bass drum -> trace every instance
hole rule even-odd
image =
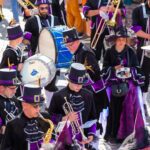
[[[44,87],[50,83],[53,79],[56,73],[56,68],[54,63],[53,60],[45,56],[40,54],[35,54],[37,55],[34,55],[27,59],[24,63],[23,68],[21,72],[22,80],[23,84],[32,84],[39,85],[39,83],[41,87]]]
[[[69,68],[71,64],[72,56],[72,55],[63,42],[63,38],[62,31],[66,30],[68,28],[65,26],[56,26],[54,27],[49,29],[45,28],[40,32],[38,44],[37,53],[39,53],[48,57],[54,60],[55,63],[57,68]]]

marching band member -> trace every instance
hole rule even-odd
[[[145,3],[143,3],[139,6],[133,10],[132,17],[132,28],[136,34],[138,38],[138,49],[137,53],[140,64],[142,68],[142,70],[145,76],[145,83],[143,87],[142,86],[143,96],[144,104],[148,103],[146,102],[148,91],[149,83],[150,67],[149,69],[150,63],[150,59],[149,52],[143,52],[145,51],[141,49],[141,46],[150,45],[150,0],[146,0]],[[147,110],[146,108],[146,104],[145,106],[146,111]]]
[[[51,2],[53,3],[51,4],[52,6],[52,13],[53,15],[58,17],[60,24],[65,25],[66,25],[66,15],[65,4],[65,0],[56,0]]]
[[[83,8],[83,12],[86,18],[91,18],[92,24],[91,24],[91,48],[96,50],[93,52],[95,52],[97,60],[100,60],[101,58],[101,53],[103,53],[104,55],[105,50],[103,42],[105,35],[107,35],[109,34],[109,30],[105,23],[105,19],[107,22],[108,17],[107,14],[107,12],[110,18],[111,18],[115,10],[115,9],[114,5],[106,5],[110,3],[110,1],[101,0],[103,1],[95,0],[96,1],[91,0],[87,0],[87,1]],[[126,15],[125,6],[124,6],[122,1],[120,1],[119,9],[117,11],[116,25],[119,26],[123,25],[122,24],[122,17],[124,17]],[[101,33],[100,38],[98,40],[97,44],[92,44],[93,43],[96,41],[96,37],[94,42],[93,40],[97,30],[98,26],[100,26]],[[104,23],[104,28],[102,26]],[[100,31],[98,31],[99,32],[100,34]],[[101,21],[101,25],[100,23]],[[94,45],[96,46],[93,46]]]
[[[10,121],[14,119],[20,112],[21,114],[21,106],[19,102],[14,97],[17,88],[21,83],[18,79],[16,70],[12,69],[4,68],[6,69],[0,69],[0,121],[0,137],[2,138],[5,131],[6,124]],[[1,142],[1,138],[0,140]]]
[[[138,128],[144,127],[145,120],[145,116],[143,112],[143,106],[141,94],[141,90],[139,86],[144,84],[144,78],[140,73],[140,69],[137,57],[133,50],[127,45],[126,44],[128,35],[127,34],[127,29],[123,27],[122,27],[115,29],[115,34],[114,34],[110,36],[110,40],[114,39],[115,41],[115,45],[114,45],[109,49],[108,49],[104,58],[103,71],[103,76],[106,81],[105,80],[107,87],[107,92],[109,97],[110,103],[108,121],[107,123],[106,138],[111,141],[119,141],[124,139],[130,134],[131,134],[134,128],[135,120],[136,117],[137,123],[135,129],[140,129]]]
[[[19,70],[17,71],[21,71],[22,67],[21,58],[21,51],[16,47],[22,42],[23,38],[23,33],[21,28],[19,24],[13,24],[13,21],[11,26],[11,22],[10,24],[7,28],[7,32],[9,43],[7,47],[6,48],[6,49],[3,54],[2,59],[0,66],[1,68],[8,67],[9,63],[11,64],[13,68]],[[9,58],[9,62],[8,64],[8,60]]]
[[[22,99],[21,98],[22,102],[23,113],[15,119],[7,124],[4,140],[3,140],[1,145],[1,149],[6,150],[6,149],[15,150],[39,150],[43,141],[44,135],[48,129],[49,128],[49,124],[39,117],[40,107],[40,103],[41,105],[44,101],[44,99],[42,95],[41,94],[41,88],[34,85],[29,85],[29,84],[24,86],[24,91]]]
[[[92,80],[92,82],[96,82],[100,80],[101,79],[100,74],[100,69],[97,60],[93,51],[82,43],[81,43],[79,39],[75,28],[70,29],[65,31],[63,31],[64,42],[70,51],[74,56],[72,57],[74,57],[73,61],[76,62],[84,64],[84,65],[86,68],[87,72]],[[101,85],[98,86],[100,87],[95,90],[94,88],[88,86],[84,86],[93,92],[95,106],[96,108],[96,116],[97,120],[99,120],[100,112],[102,112],[103,109],[107,107],[108,101],[107,95],[105,89],[105,87]],[[98,122],[97,125],[97,129],[101,127],[101,126]],[[102,130],[101,131],[102,133]]]
[[[28,19],[25,25],[25,31],[31,32],[32,33],[31,44],[32,53],[35,54],[38,43],[38,40],[39,34],[42,29],[42,28],[46,27],[50,28],[51,27],[55,27],[53,26],[59,25],[59,23],[58,18],[52,15],[49,15],[49,6],[50,4],[48,0],[37,0],[36,3],[35,3],[38,8],[39,12],[39,14],[32,17]]]
[[[82,64],[78,63],[72,63],[70,70],[68,74],[66,74],[66,78],[69,80],[68,86],[59,91],[55,93],[54,94],[52,98],[51,104],[48,110],[51,116],[52,121],[56,124],[60,121],[65,121],[69,120],[71,123],[75,125],[75,127],[70,128],[72,133],[72,139],[77,139],[80,144],[88,144],[93,141],[93,138],[95,134],[96,130],[96,124],[94,123],[90,128],[86,129],[85,135],[87,136],[87,139],[85,139],[84,132],[81,133],[80,126],[81,125],[88,121],[94,120],[96,118],[95,113],[95,107],[92,93],[89,91],[83,88],[83,85],[88,81],[88,77],[86,74],[86,70],[84,66]],[[69,109],[67,105],[71,105],[69,107]]]

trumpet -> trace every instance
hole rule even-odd
[[[73,135],[73,138],[75,138],[75,135],[79,133],[81,133],[82,139],[83,140],[87,140],[87,138],[84,134],[82,129],[78,121],[73,121],[75,122],[71,122],[72,131]],[[66,97],[64,97],[65,101],[64,106],[63,104],[63,109],[66,115],[70,113],[70,112],[74,112],[74,111],[71,104],[69,103]]]
[[[6,112],[7,115],[9,115],[7,116],[7,122],[8,122],[15,119],[16,117],[13,113],[10,113],[7,111],[5,107],[4,111]],[[9,116],[9,117],[8,117]]]
[[[114,27],[116,24],[116,18],[118,10],[121,0],[113,0],[113,2],[112,2],[114,6],[116,6],[113,16],[111,19],[111,20],[101,18],[100,22],[96,30],[95,34],[91,43],[91,48],[94,49],[96,48],[97,44],[102,33],[103,32],[106,25],[107,24],[109,26]],[[109,3],[110,5],[110,0],[107,2],[106,8],[107,6],[108,8]],[[107,12],[106,16],[108,16],[108,13],[110,12]]]

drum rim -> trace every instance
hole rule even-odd
[[[46,61],[45,63],[42,59],[38,59],[41,57],[33,58],[30,57],[30,58],[25,61],[25,63],[29,62],[31,60],[35,60],[36,61],[37,60],[43,63],[46,67],[49,73],[51,73],[51,75],[48,75],[50,78],[53,73],[51,72],[54,72],[54,71],[51,71],[49,67],[48,68]],[[50,82],[51,84],[51,82],[54,78],[56,75],[56,70],[57,72],[55,64],[53,64],[53,68],[55,68],[55,71],[54,77],[53,77],[49,83],[45,83],[44,86],[41,87],[43,87],[47,86]],[[39,53],[40,54],[36,54],[32,56],[38,55],[46,57],[49,59],[51,59],[53,61],[51,58],[48,57]],[[23,70],[22,68],[21,74],[23,77],[22,73],[23,75]],[[27,84],[25,81],[24,83],[22,79],[23,84]],[[53,63],[54,63],[55,62],[53,62]]]
[[[49,31],[50,30],[49,34],[50,33],[51,34],[55,47],[55,61],[53,60],[55,64],[56,64],[58,60],[57,59],[58,54],[57,53],[56,45],[53,34],[52,34],[50,29],[52,28],[43,27],[45,28],[42,28],[42,29],[39,34],[38,40],[38,44],[37,49],[38,49],[38,53],[40,53],[39,42],[41,32],[46,29],[47,30]],[[47,56],[46,55],[46,57],[47,57]],[[51,59],[52,59],[52,58],[51,57]]]

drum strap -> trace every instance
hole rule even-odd
[[[54,27],[54,17],[55,16],[51,15],[51,27]]]
[[[35,15],[35,16],[37,20],[39,29],[39,34],[42,29],[42,27],[39,16],[37,15]]]
[[[49,20],[47,19],[46,21],[48,25],[49,29],[50,27],[54,27],[54,16],[53,15],[49,16],[51,17],[51,25],[49,24]],[[41,20],[40,22],[40,17],[37,15],[35,15],[35,16],[37,20],[39,29],[39,34],[42,29]]]
[[[142,5],[143,15],[144,18],[148,18],[148,16],[146,12],[146,8],[145,3],[140,4]]]

